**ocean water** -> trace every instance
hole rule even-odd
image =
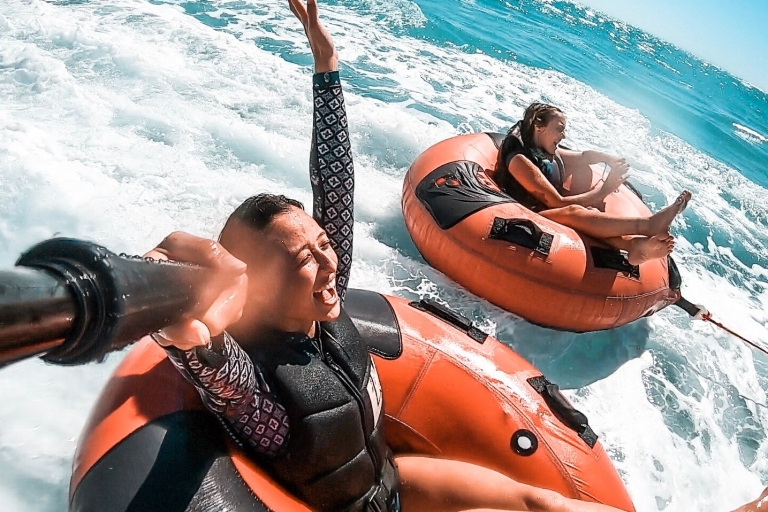
[[[544,100],[561,106],[569,116],[568,143],[620,153],[632,163],[633,180],[654,209],[688,188],[694,200],[673,227],[686,298],[707,306],[717,318],[753,340],[768,346],[768,97],[764,92],[650,35],[574,3],[555,1],[445,0],[336,0],[321,3],[322,14],[340,52],[357,174],[354,286],[410,297],[429,296],[449,304],[519,351],[563,387],[576,406],[587,413],[640,511],[725,511],[754,498],[768,481],[768,357],[673,308],[611,332],[576,335],[538,328],[468,293],[425,264],[407,236],[400,208],[401,180],[410,162],[431,144],[458,133],[506,129],[532,100]],[[8,268],[29,245],[58,234],[96,240],[119,252],[143,253],[175,228],[214,237],[232,208],[258,191],[284,192],[306,202],[310,199],[307,171],[311,115],[310,56],[300,27],[283,0],[3,0],[0,4],[0,265]],[[7,511],[60,511],[66,508],[68,479],[77,436],[100,389],[121,356],[116,353],[105,364],[63,369],[28,360],[0,371],[0,509]]]

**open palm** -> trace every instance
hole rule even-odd
[[[302,24],[309,42],[315,63],[315,72],[335,71],[337,68],[337,54],[332,39],[319,20],[317,4],[316,0],[307,0],[305,7],[303,0],[289,0],[290,9]]]

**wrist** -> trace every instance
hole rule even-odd
[[[590,159],[592,163],[604,163],[608,164],[616,159],[613,156],[603,152],[592,150],[592,154]]]
[[[315,59],[315,63],[314,68],[316,73],[334,72],[338,70],[338,57],[334,54],[333,56],[326,58]]]

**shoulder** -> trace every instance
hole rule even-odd
[[[532,161],[528,156],[521,152],[512,156],[508,163],[508,167],[511,171],[514,168],[518,168],[536,169],[536,167]]]

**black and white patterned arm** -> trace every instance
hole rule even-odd
[[[248,446],[263,455],[272,456],[280,452],[288,440],[289,424],[285,409],[271,393],[259,370],[245,352],[228,334],[224,333],[208,347],[200,347],[185,351],[172,347],[164,347],[169,359],[179,371],[197,390],[207,408],[217,414],[237,442]]]
[[[313,82],[314,110],[312,144],[310,159],[310,176],[313,193],[313,216],[320,226],[324,228],[338,257],[337,282],[337,292],[343,303],[351,271],[352,257],[354,217],[354,170],[343,95],[338,71],[314,74]]]

